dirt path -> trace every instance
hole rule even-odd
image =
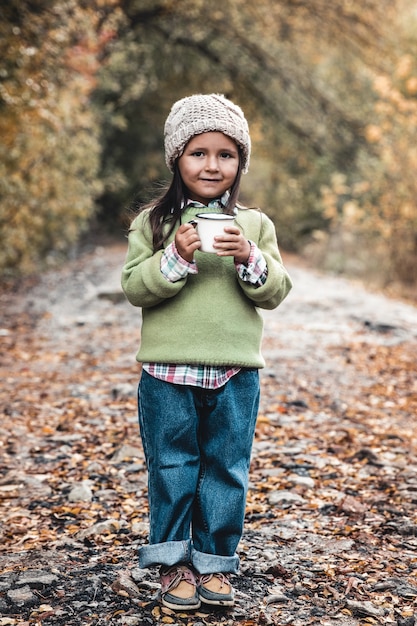
[[[66,625],[137,624],[312,624],[355,626],[367,623],[411,626],[417,622],[417,477],[417,450],[414,420],[417,414],[417,308],[367,291],[356,283],[310,271],[294,258],[285,259],[296,287],[277,311],[265,312],[264,352],[268,365],[262,372],[262,402],[254,448],[245,534],[240,547],[242,574],[235,579],[238,603],[234,611],[217,614],[203,610],[188,616],[161,610],[156,600],[156,574],[137,569],[136,548],[146,540],[146,474],[137,430],[135,396],[139,369],[133,361],[139,338],[139,312],[122,299],[118,280],[126,248],[122,244],[105,244],[21,292],[1,294],[1,327],[0,520],[0,624]]]

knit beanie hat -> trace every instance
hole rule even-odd
[[[248,124],[241,108],[220,94],[211,94],[207,95],[197,94],[182,99],[174,103],[166,121],[164,130],[165,138],[165,158],[168,168],[173,172],[175,161],[182,153],[189,140],[196,135],[211,131],[218,131],[223,133],[234,140],[242,150],[242,173],[248,172],[251,147]]]

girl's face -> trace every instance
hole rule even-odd
[[[237,175],[239,164],[239,154],[237,145],[234,140],[220,132],[214,131],[203,133],[195,136],[189,141],[178,161],[179,172],[188,191],[188,198],[205,204],[211,200],[222,196],[225,191],[231,188]]]

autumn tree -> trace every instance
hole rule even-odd
[[[82,231],[86,228],[95,209],[95,198],[101,188],[98,172],[101,147],[96,116],[91,106],[90,95],[94,87],[101,41],[95,13],[76,2],[19,1],[13,0],[2,8],[0,22],[0,45],[2,64],[0,75],[0,220],[2,239],[0,250],[0,267],[32,272],[49,253],[59,254],[65,252],[76,243]]]

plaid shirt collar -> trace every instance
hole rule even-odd
[[[230,194],[227,190],[220,198],[214,199],[207,204],[206,205],[197,201],[189,199],[183,202],[182,206],[182,210],[189,206],[195,207],[203,209],[208,208],[223,209],[226,207]],[[235,207],[233,212],[237,213],[237,208]]]

